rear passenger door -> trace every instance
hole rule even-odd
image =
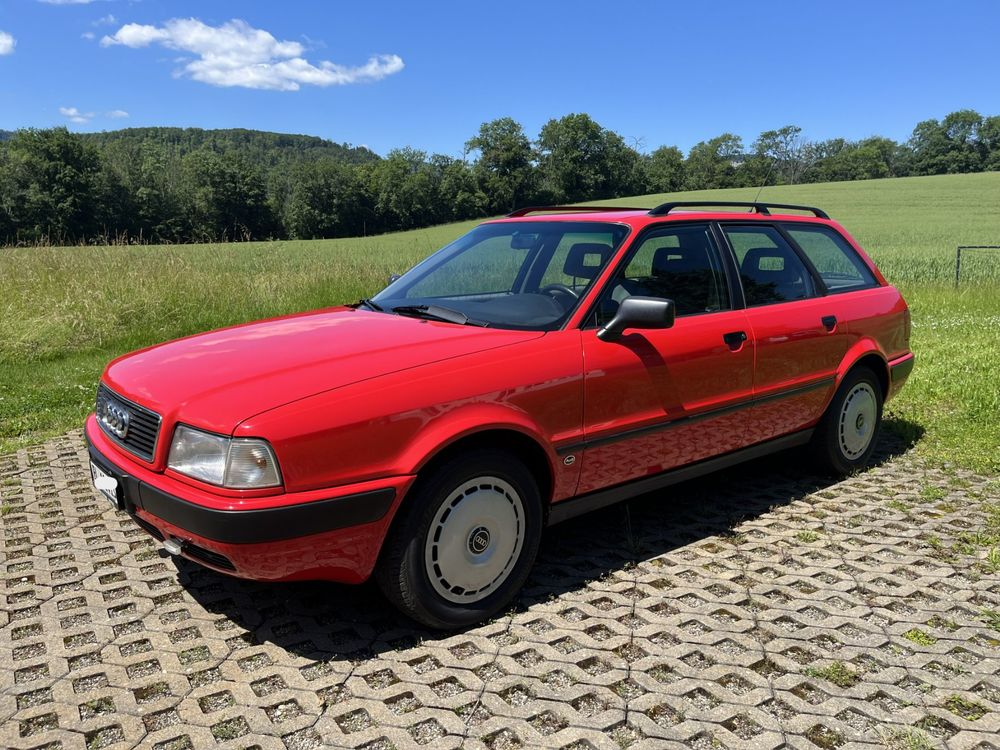
[[[834,387],[836,371],[847,350],[846,328],[837,317],[836,305],[793,244],[777,226],[755,222],[751,224],[723,223],[721,228],[735,256],[746,304],[746,315],[756,343],[756,359],[753,390],[755,403],[751,413],[747,443],[752,444],[805,428],[818,419]]]

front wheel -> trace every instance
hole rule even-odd
[[[847,374],[815,431],[813,437],[813,452],[820,469],[839,475],[846,475],[865,467],[873,453],[881,425],[883,405],[882,389],[874,372],[866,367],[858,367]]]
[[[386,540],[375,578],[385,596],[408,616],[435,629],[459,627],[482,621],[502,610],[524,583],[538,550],[542,530],[542,512],[537,482],[518,459],[501,452],[479,450],[451,459],[420,480],[411,497],[407,499]]]

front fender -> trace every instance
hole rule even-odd
[[[522,410],[498,403],[491,404],[479,403],[461,407],[424,424],[408,445],[400,458],[402,465],[408,467],[407,472],[415,474],[437,455],[462,439],[487,431],[500,430],[516,432],[530,439],[544,451],[552,469],[559,461],[550,443],[532,420]]]
[[[265,437],[274,446],[286,486],[298,490],[325,488],[416,472],[443,449],[474,433],[504,430],[527,442],[537,458],[543,453],[556,488],[564,485],[559,480],[574,467],[564,467],[551,446],[579,437],[582,417],[582,383],[581,352],[578,332],[560,332],[504,349],[502,355],[496,351],[481,352],[386,375],[327,392],[256,416],[240,426],[239,435]]]
[[[565,462],[554,449],[552,440],[523,412],[508,405],[498,404],[479,404],[451,412],[447,417],[427,424],[414,438],[401,457],[400,465],[406,467],[406,473],[416,474],[436,458],[451,450],[460,449],[462,443],[482,437],[488,440],[490,445],[510,446],[519,451],[530,451],[531,456],[524,456],[525,460],[539,471],[546,470],[549,494],[546,499],[553,502],[575,495],[581,467],[579,462]]]

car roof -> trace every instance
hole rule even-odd
[[[770,221],[774,220],[832,224],[826,213],[818,208],[788,204],[771,204],[756,202],[731,202],[715,203],[671,202],[652,208],[620,207],[547,206],[529,207],[517,210],[505,217],[494,219],[489,223],[571,221],[576,222],[613,222],[639,228],[655,223],[696,219],[725,221],[729,220]],[[811,215],[777,212],[772,209],[791,209],[807,212]],[[722,210],[708,206],[723,206]],[[707,207],[699,210],[697,206]]]

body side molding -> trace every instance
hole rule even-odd
[[[729,453],[670,470],[666,472],[576,497],[553,504],[549,511],[548,522],[550,526],[603,507],[621,502],[639,495],[698,477],[776,452],[808,443],[814,431],[810,428]]]

